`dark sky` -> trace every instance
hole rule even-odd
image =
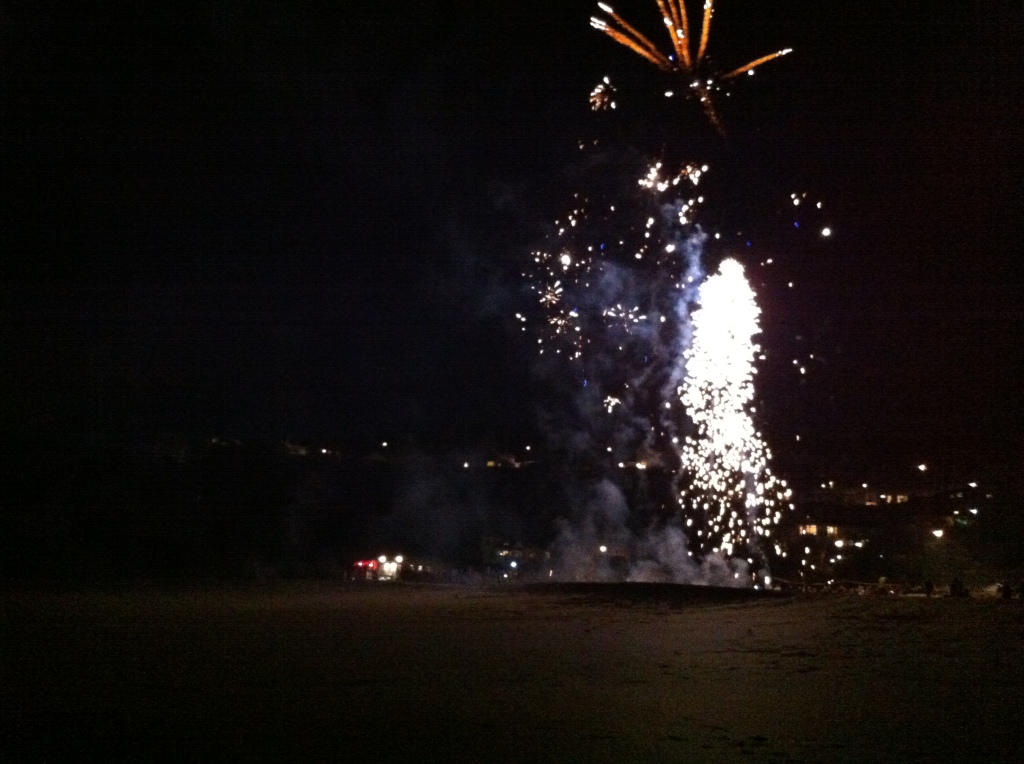
[[[664,117],[632,84],[658,84],[652,68],[587,25],[596,5],[586,0],[515,2],[281,3],[224,1],[187,4],[4,3],[0,6],[2,86],[3,416],[6,426],[58,433],[113,430],[375,441],[407,435],[437,443],[512,442],[531,437],[533,410],[529,351],[507,329],[523,295],[516,273],[543,225],[565,209],[551,182],[575,162],[575,139],[596,129],[586,103],[590,88],[605,74],[621,79],[623,107],[640,126]],[[755,244],[777,264],[757,273],[770,362],[762,372],[764,427],[786,459],[901,467],[923,461],[1010,462],[1022,453],[1022,288],[1017,277],[1021,248],[1021,12],[1019,2],[963,2],[947,14],[940,3],[801,2],[721,0],[710,53],[724,68],[786,45],[796,51],[738,85],[722,108],[728,136],[693,139],[727,167],[716,204],[759,236]],[[824,200],[835,235],[828,246],[801,246],[790,234],[789,194],[798,190]],[[615,9],[654,35],[661,35],[654,0],[634,0]],[[789,357],[819,357],[803,380],[794,374]]]

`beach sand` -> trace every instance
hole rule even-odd
[[[298,584],[140,589],[112,592],[8,592],[3,600],[2,718],[6,761],[104,756],[116,760],[350,760],[371,756],[379,761],[794,762],[899,761],[1018,761],[1024,715],[1024,606],[1019,601],[821,594],[780,597],[686,587],[631,585],[472,587],[384,584]]]

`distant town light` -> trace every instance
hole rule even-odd
[[[932,531],[932,534],[937,538],[942,538],[945,532],[941,529],[937,529]]]
[[[510,567],[514,569],[518,567],[518,565],[517,561],[513,560],[510,564]]]
[[[840,539],[837,539],[834,543],[837,548],[842,548],[844,545],[844,540]]]
[[[399,564],[403,563],[404,559],[402,555],[399,555],[395,557],[395,562],[399,563]]]
[[[927,465],[922,463],[918,465],[918,467],[919,471],[923,472],[927,470]]]
[[[600,547],[599,545],[599,550],[602,554],[607,552],[607,546],[605,545],[601,545]]]
[[[382,563],[382,564],[386,562],[388,558],[384,555],[382,555],[378,558],[378,562]]]
[[[968,485],[972,488],[976,488],[978,484],[976,483],[978,482],[969,482]]]

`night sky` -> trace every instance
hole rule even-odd
[[[509,319],[529,300],[518,272],[545,225],[567,209],[561,186],[577,160],[576,140],[600,130],[586,103],[591,88],[605,74],[619,84],[624,125],[669,134],[655,69],[587,25],[597,6],[588,0],[406,3],[222,2],[186,4],[4,3],[0,13],[0,76],[2,80],[2,414],[5,430],[30,433],[136,432],[366,442],[404,438],[441,447],[530,442],[541,390],[531,376],[532,350]],[[711,57],[725,69],[785,46],[796,52],[741,80],[722,104],[725,139],[682,114],[677,136],[721,170],[709,210],[752,234],[751,252],[742,252],[760,297],[768,358],[760,376],[762,426],[782,463],[899,472],[919,463],[1012,464],[1021,461],[1024,336],[1019,261],[1021,254],[1022,13],[1017,2],[891,3],[721,0],[711,34]],[[795,238],[789,194],[804,191],[823,202],[835,235],[826,243]],[[615,9],[662,44],[655,0],[620,1]],[[811,353],[818,359],[801,379],[791,361]]]

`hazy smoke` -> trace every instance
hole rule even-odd
[[[623,579],[623,571],[614,569],[616,562],[632,552],[633,544],[632,535],[627,526],[629,508],[621,489],[608,479],[602,479],[587,490],[573,516],[559,521],[559,532],[552,549],[557,577],[561,580],[576,581],[610,581]]]
[[[694,336],[692,315],[705,275],[702,259],[707,238],[699,226],[678,223],[680,202],[659,207],[661,248],[674,255],[658,269],[632,268],[617,262],[602,262],[600,276],[590,287],[573,296],[581,314],[595,315],[608,305],[641,305],[647,319],[630,325],[625,333],[600,328],[584,334],[590,339],[587,356],[569,379],[577,383],[571,394],[570,418],[563,412],[554,418],[554,437],[568,453],[570,463],[588,467],[571,473],[584,483],[570,516],[561,521],[552,553],[561,579],[583,581],[619,580],[745,586],[751,583],[748,561],[708,553],[695,556],[685,527],[684,508],[680,502],[681,481],[686,479],[681,458],[683,442],[694,427],[678,397],[687,375],[686,357]],[[565,376],[565,365],[548,362],[547,371]]]
[[[698,562],[689,552],[686,536],[679,525],[668,525],[659,530],[649,531],[638,546],[637,560],[630,569],[627,580],[638,582],[669,582],[673,583],[745,587],[750,581],[746,562],[742,560],[726,560],[717,556],[709,556]]]

